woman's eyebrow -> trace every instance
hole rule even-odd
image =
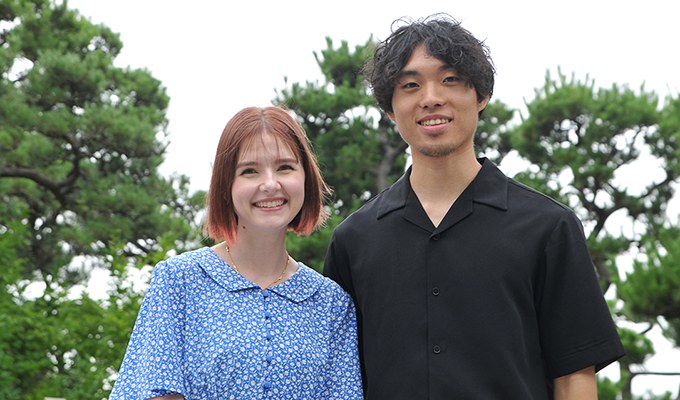
[[[236,167],[239,168],[247,166],[254,166],[258,164],[256,161],[252,161],[246,160],[238,163]]]

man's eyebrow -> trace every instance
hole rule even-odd
[[[409,70],[403,69],[405,70],[400,71],[398,75],[397,76],[397,80],[401,79],[402,77],[409,76],[418,76],[421,74],[416,70]],[[451,70],[455,72],[456,72],[456,70],[452,65],[448,64],[444,64],[439,67],[439,71],[447,71]]]
[[[418,76],[421,74],[417,71],[415,70],[401,70],[397,76],[397,80],[401,79],[402,77],[409,76]]]

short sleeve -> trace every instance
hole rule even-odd
[[[542,346],[550,379],[569,374],[593,365],[599,370],[625,354],[608,307],[602,293],[587,246],[581,223],[573,213],[569,212],[558,223],[545,249],[545,258],[544,283],[538,309]]]
[[[183,374],[184,350],[184,337],[183,337],[185,314],[181,276],[176,265],[171,261],[159,263],[154,270],[151,282],[138,316],[120,371],[109,400],[125,399],[138,400],[170,394],[180,394],[185,393]]]
[[[329,352],[329,359],[325,371],[325,384],[326,388],[323,399],[332,400],[363,399],[363,392],[357,342],[356,312],[353,301],[348,295],[338,288],[333,305],[333,325],[330,337]]]

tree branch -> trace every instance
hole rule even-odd
[[[60,203],[65,204],[66,202],[66,196],[62,189],[72,184],[76,179],[79,174],[79,168],[78,163],[74,163],[74,167],[69,174],[66,179],[59,181],[55,181],[33,169],[18,167],[0,167],[0,178],[6,177],[15,178],[23,178],[31,180],[53,193]]]
[[[389,141],[389,123],[385,121],[383,116],[381,120],[377,131],[379,144],[383,154],[383,156],[379,164],[373,168],[371,170],[376,186],[377,192],[381,192],[389,187],[388,178],[389,174],[393,167],[396,159],[400,155],[407,149],[408,145],[406,142],[402,141],[396,143]]]
[[[635,372],[631,371],[631,376],[644,375],[648,375],[669,376],[680,376],[680,372],[659,372],[647,371]]]
[[[648,328],[638,334],[643,335],[644,335],[653,329],[653,328],[656,324],[656,322],[651,322],[648,327]]]
[[[25,178],[33,181],[51,191],[59,196],[60,183],[49,178],[32,169],[17,167],[2,167],[0,170],[0,178],[5,177]]]

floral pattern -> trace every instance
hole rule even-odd
[[[236,272],[208,247],[174,257],[158,264],[135,325],[121,369],[110,399],[138,400],[170,394],[180,394],[190,399],[363,399],[357,346],[355,309],[351,299],[337,284],[301,263],[298,270],[290,279],[265,291]]]

